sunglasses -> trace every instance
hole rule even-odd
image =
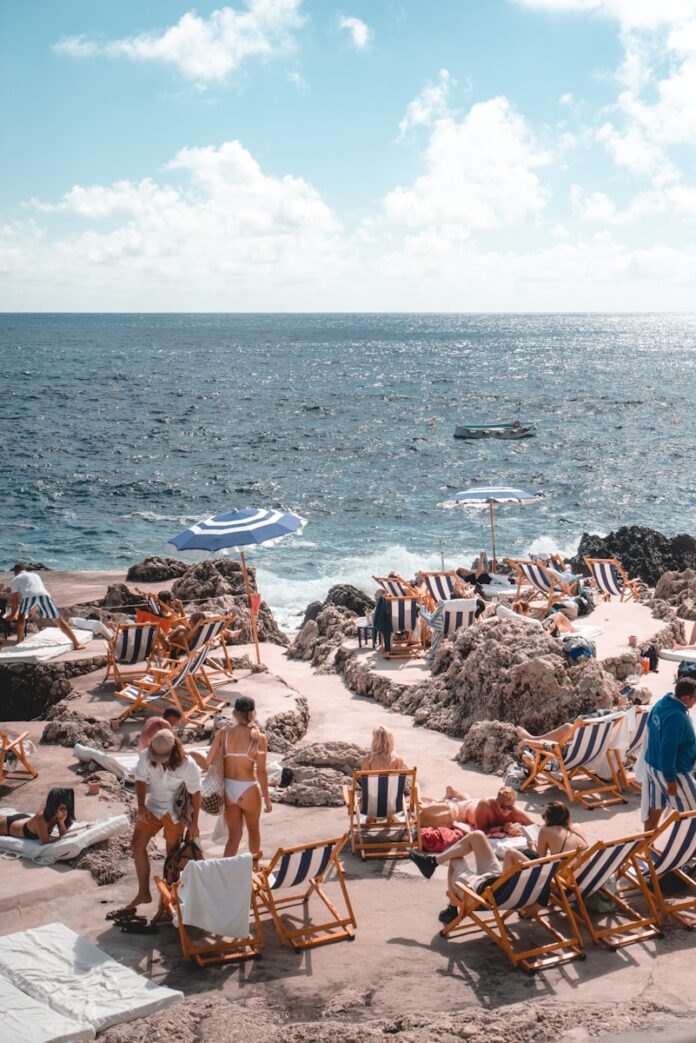
[[[512,804],[504,803],[499,801],[499,805],[502,810],[510,810],[515,806]]]

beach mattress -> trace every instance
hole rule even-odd
[[[39,663],[51,660],[73,649],[72,641],[58,627],[47,627],[36,633],[32,634],[19,644],[0,651],[0,663],[4,664],[19,663]],[[90,630],[77,629],[75,634],[81,644],[86,644],[94,638],[94,633]]]
[[[696,649],[684,649],[680,650],[676,649],[662,649],[658,654],[660,659],[676,662],[681,662],[696,663]]]
[[[58,861],[73,858],[86,848],[115,836],[128,832],[131,828],[130,820],[126,814],[99,819],[94,823],[75,823],[64,837],[50,844],[43,845],[37,840],[4,836],[0,837],[0,853],[7,852],[33,861],[42,865],[50,865]],[[1,807],[0,815],[17,814],[17,809]]]
[[[84,1029],[92,1029],[97,1033],[109,1027],[144,1017],[184,1000],[182,992],[160,986],[114,960],[100,949],[61,923],[52,923],[0,938],[0,975],[35,1000],[46,1004],[58,1014],[72,1019]]]
[[[58,1013],[42,1002],[36,1000],[17,988],[0,974],[0,1020],[2,1021],[4,1038],[15,1043],[76,1043],[96,1038],[93,1026],[82,1026],[72,1019]]]
[[[126,753],[113,753],[81,744],[76,744],[73,749],[73,754],[80,762],[87,763],[93,761],[105,770],[112,772],[118,778],[130,783],[134,783],[134,772],[139,756],[139,750]],[[268,782],[270,786],[279,785],[282,773],[282,765],[278,762],[268,762],[267,767]],[[185,746],[187,752],[193,749],[204,755],[208,753],[210,746],[199,747]]]

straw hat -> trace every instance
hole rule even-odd
[[[175,742],[175,737],[172,731],[168,729],[162,729],[154,735],[150,741],[149,748],[152,759],[159,762],[166,762],[169,758]]]

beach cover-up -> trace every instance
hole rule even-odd
[[[78,1043],[96,1038],[94,1030],[91,1026],[80,1026],[77,1022],[54,1011],[46,1004],[34,999],[14,986],[0,974],[0,1017],[2,1021],[5,1038],[13,1043]]]
[[[0,651],[0,663],[7,664],[18,662],[31,664],[49,661],[73,649],[72,641],[57,627],[46,627],[36,633],[32,634],[19,644],[10,646]],[[75,633],[80,644],[88,644],[95,636],[91,630],[78,629]]]
[[[57,1014],[74,1019],[82,1028],[92,1029],[97,1033],[115,1025],[141,1018],[183,1001],[183,993],[159,985],[123,965],[61,923],[51,923],[40,927],[0,937],[0,976],[37,1001],[45,1003]]]
[[[122,814],[100,819],[93,824],[83,823],[74,823],[66,835],[59,840],[46,845],[41,844],[38,840],[4,836],[0,837],[0,854],[7,852],[23,857],[42,865],[51,865],[58,861],[73,858],[88,847],[117,835],[130,831],[131,825],[128,816]],[[6,807],[0,807],[0,816],[16,814],[18,809]]]

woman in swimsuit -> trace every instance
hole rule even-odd
[[[75,819],[74,810],[74,790],[67,788],[54,787],[49,791],[43,812],[33,815],[26,813],[17,813],[0,817],[0,836],[8,836],[24,839],[38,840],[42,844],[47,844],[58,840],[65,835]],[[58,829],[58,836],[51,835],[56,825]]]
[[[361,771],[377,771],[405,769],[406,765],[403,760],[394,753],[395,740],[392,732],[383,726],[377,726],[373,731],[370,753],[361,762]]]
[[[224,766],[225,816],[228,829],[228,839],[224,853],[225,857],[233,856],[237,853],[242,836],[244,823],[246,823],[249,850],[256,858],[261,854],[260,823],[262,795],[266,814],[272,811],[266,768],[267,740],[255,724],[256,713],[254,700],[248,697],[239,697],[235,702],[233,714],[236,723],[221,729],[216,736],[208,756],[207,765],[213,764],[221,749]]]
[[[553,801],[547,805],[542,815],[545,825],[540,829],[536,846],[540,857],[585,849],[588,845],[585,835],[581,829],[572,823],[569,808],[563,802]]]

